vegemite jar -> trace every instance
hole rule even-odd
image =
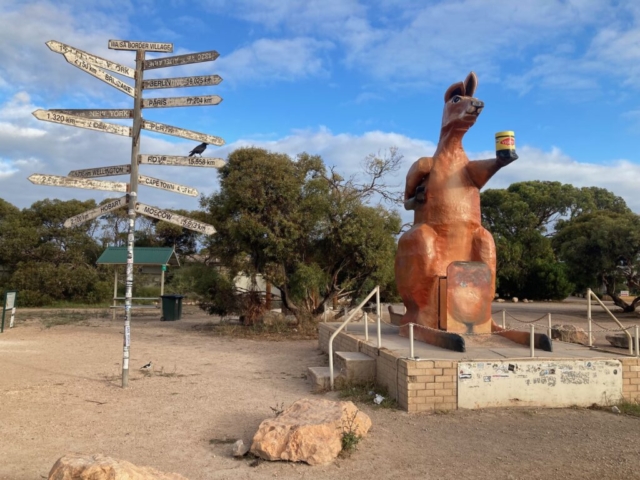
[[[496,154],[497,158],[507,160],[512,160],[517,158],[517,155],[515,153],[515,136],[513,131],[503,131],[495,133],[496,150]]]

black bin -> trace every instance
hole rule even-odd
[[[171,321],[180,320],[182,315],[182,299],[185,297],[182,295],[173,294],[171,295],[161,295],[162,303],[162,315],[161,320],[166,321]]]

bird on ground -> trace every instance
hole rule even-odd
[[[142,368],[141,366],[141,370],[150,370],[152,366],[152,362],[151,361],[149,362],[145,365]]]
[[[193,150],[189,152],[189,157],[194,155],[196,154],[201,156],[201,155],[206,149],[208,144],[206,143],[201,143],[200,145],[196,146]]]

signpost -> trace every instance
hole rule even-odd
[[[78,215],[71,217],[64,222],[64,226],[68,228],[84,223],[87,221],[94,219],[106,213],[123,207],[128,204],[128,196],[124,196],[93,209],[87,211]]]
[[[142,154],[138,156],[140,164],[163,165],[200,167],[219,168],[223,167],[226,163],[223,159],[216,158],[200,157],[157,155]]]
[[[70,171],[68,175],[69,177],[92,178],[96,177],[113,176],[129,174],[131,171],[131,167],[130,163],[125,165],[120,165],[94,168],[90,169],[74,170]]]
[[[216,232],[213,226],[164,210],[137,202],[139,183],[148,186],[191,196],[198,196],[197,190],[190,187],[138,174],[140,164],[177,165],[219,168],[225,164],[222,159],[215,159],[139,154],[141,134],[142,129],[220,146],[225,142],[219,137],[142,119],[141,108],[155,108],[218,105],[222,99],[217,95],[142,99],[143,89],[173,88],[217,85],[223,80],[216,75],[143,80],[145,70],[183,65],[216,60],[219,55],[216,51],[211,51],[146,60],[146,51],[172,53],[174,44],[123,40],[109,40],[108,46],[112,50],[136,50],[136,69],[127,67],[59,42],[52,40],[46,43],[52,51],[62,54],[69,63],[133,98],[133,109],[78,109],[36,110],[33,114],[40,120],[130,137],[132,141],[130,164],[70,171],[69,177],[35,174],[28,177],[31,182],[40,185],[58,186],[123,192],[127,195],[68,219],[63,224],[70,228],[119,208],[128,206],[127,259],[122,374],[122,386],[127,388],[129,376],[130,337],[134,258],[133,251],[136,213],[172,223],[206,235],[212,235]],[[91,178],[129,174],[129,183],[95,180]],[[133,119],[131,127],[96,120],[103,118]],[[135,86],[129,85],[105,70],[135,79]]]
[[[5,315],[8,310],[12,311],[11,312],[10,319],[9,328],[13,328],[14,324],[15,314],[16,310],[15,306],[15,302],[17,294],[17,291],[6,291],[4,297],[3,309],[2,314],[2,321],[0,327],[0,333],[3,333],[4,329],[5,321]]]

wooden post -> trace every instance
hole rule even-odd
[[[266,284],[266,289],[265,298],[266,308],[269,312],[271,310],[272,298],[272,288],[271,283],[267,281]]]
[[[115,321],[116,317],[117,303],[116,297],[117,298],[118,276],[118,266],[114,265],[115,276],[114,281],[114,289],[113,302],[112,317],[112,321]]]
[[[164,295],[165,274],[165,270],[163,265],[161,268],[161,275],[160,294],[161,296]]]

